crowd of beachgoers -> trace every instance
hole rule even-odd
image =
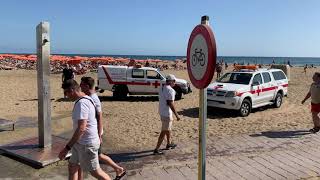
[[[92,71],[96,71],[99,65],[116,65],[123,66],[128,65],[133,62],[142,66],[152,67],[157,68],[160,70],[166,70],[171,69],[178,70],[182,70],[186,69],[186,65],[184,60],[178,59],[174,61],[164,60],[149,59],[145,60],[138,60],[126,58],[99,57],[94,57],[92,58],[76,56],[74,57],[58,56],[54,55],[50,57],[50,69],[52,73],[60,73],[65,68],[66,64],[73,66],[82,72]],[[35,70],[37,65],[36,55],[9,55],[5,56],[0,54],[0,70],[26,69],[27,70]]]

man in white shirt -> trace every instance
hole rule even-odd
[[[162,125],[161,132],[159,136],[157,145],[153,153],[157,155],[163,154],[163,152],[159,149],[163,141],[165,136],[167,137],[167,142],[166,149],[174,149],[177,145],[171,142],[171,133],[173,117],[173,113],[174,114],[179,122],[180,119],[176,111],[173,102],[174,104],[175,96],[175,90],[171,87],[174,87],[175,83],[175,79],[176,79],[174,75],[169,75],[167,76],[166,77],[166,84],[162,85],[159,90],[159,112]]]
[[[100,101],[94,88],[94,79],[90,77],[83,77],[82,76],[80,85],[81,89],[84,93],[92,98],[96,107],[97,115],[96,113],[98,124],[98,133],[100,140],[101,144],[102,142],[103,127],[102,118],[102,110],[101,101]],[[99,160],[104,162],[112,167],[116,173],[116,180],[120,180],[126,173],[126,171],[112,160],[111,158],[101,152],[101,145],[98,152],[99,158]]]
[[[68,167],[69,173],[69,179],[83,179],[81,168],[83,170],[89,171],[91,175],[98,179],[111,180],[109,176],[100,168],[98,156],[98,151],[100,144],[98,133],[98,128],[97,124],[95,106],[92,98],[81,92],[79,84],[74,80],[68,80],[63,83],[62,87],[66,96],[75,102],[72,114],[73,126],[73,130],[74,132],[72,137],[67,144],[61,151],[59,155],[60,160],[64,160],[67,154],[71,149],[72,153],[70,158]]]

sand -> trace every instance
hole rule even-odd
[[[256,109],[247,117],[239,117],[233,112],[208,108],[207,131],[207,136],[226,136],[238,134],[253,134],[269,131],[305,130],[312,127],[312,123],[310,109],[310,100],[301,106],[301,101],[307,92],[312,81],[312,75],[318,68],[308,69],[306,76],[302,67],[291,68],[291,80],[289,83],[288,97],[284,98],[284,104],[278,109],[268,107]],[[160,131],[160,122],[158,112],[158,102],[157,97],[151,96],[134,96],[125,101],[117,101],[113,100],[111,92],[98,93],[102,101],[103,117],[105,130],[103,148],[103,152],[117,152],[135,150],[149,150],[154,148]],[[15,131],[0,131],[0,144],[8,143],[15,140],[24,139],[28,137],[37,136],[37,73],[33,70],[2,70],[0,73],[0,101],[0,118],[8,119],[17,121],[17,127]],[[176,108],[181,117],[181,121],[174,121],[173,130],[173,138],[176,143],[189,141],[198,137],[198,91],[193,86],[193,93],[183,96],[183,99],[175,102]],[[63,100],[61,85],[61,74],[52,74],[50,78],[52,105],[52,134],[70,138],[72,131],[71,113],[73,106],[73,102]],[[189,80],[187,70],[176,71],[172,70],[167,70],[163,73],[171,73],[176,75],[176,77]],[[90,72],[85,75],[90,76],[96,79],[97,73]],[[75,80],[80,80],[81,76],[77,76]]]

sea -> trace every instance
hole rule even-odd
[[[249,57],[243,56],[218,56],[216,61],[222,62],[220,61],[226,62],[230,64],[236,63],[244,65],[251,64],[272,64],[273,62],[276,64],[286,64],[290,63],[290,65],[297,66],[306,66],[304,65],[312,66],[310,65],[316,66],[320,66],[320,57],[259,57],[247,56]],[[117,58],[119,57],[126,58],[139,59],[141,60],[152,59],[169,60],[174,61],[178,59],[182,60],[186,60],[186,56],[165,56],[143,55],[112,55],[90,54],[60,54],[58,55],[73,56],[79,56],[94,57],[105,56]]]
[[[262,64],[266,65],[271,64],[274,62],[276,64],[288,64],[295,66],[306,66],[304,65],[311,66],[320,66],[320,57],[270,57],[248,56],[218,56],[217,58],[217,62],[221,62],[223,59],[223,62],[228,62],[226,63],[231,64],[235,63],[243,65],[252,64]],[[156,59],[174,61],[178,59],[181,60],[186,60],[186,56],[166,56],[144,55],[122,55],[102,54],[55,54],[53,55],[74,56],[96,57],[106,56],[109,57],[120,58],[118,57],[124,58],[140,59],[138,60]],[[19,54],[26,54],[24,53],[16,53]]]

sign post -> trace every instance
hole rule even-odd
[[[213,33],[209,25],[209,17],[204,15],[201,19],[201,24],[196,26],[193,30],[190,36],[188,44],[187,55],[187,64],[189,77],[192,83],[195,87],[199,89],[199,129],[198,168],[198,179],[205,180],[206,154],[206,130],[207,108],[207,92],[206,88],[210,83],[213,77],[216,64],[216,45]]]

